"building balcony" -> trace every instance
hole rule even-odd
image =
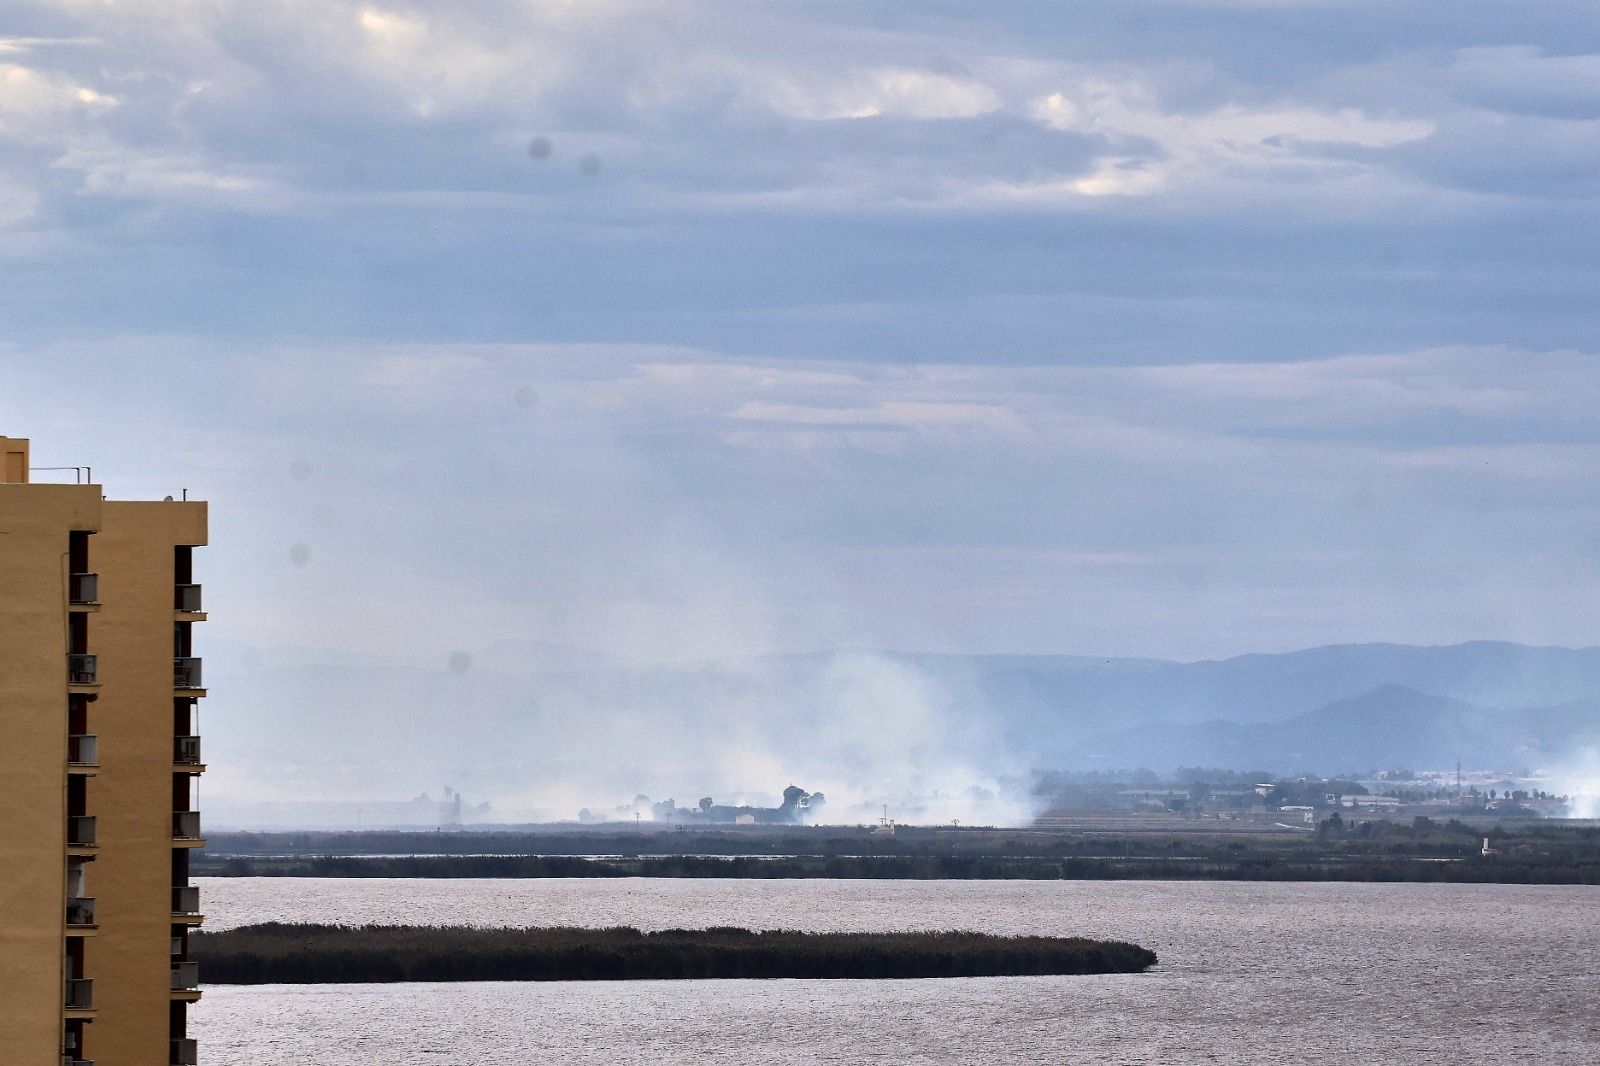
[[[97,736],[88,734],[69,735],[68,742],[68,764],[74,767],[98,767],[98,751]]]
[[[69,603],[73,606],[94,606],[99,604],[98,587],[98,573],[74,573],[69,576]]]
[[[91,654],[71,653],[68,656],[68,682],[72,685],[98,685],[97,657]]]
[[[174,659],[174,688],[180,690],[203,690],[202,675],[202,660],[198,657],[180,657]]]
[[[172,832],[175,840],[201,840],[200,812],[196,811],[173,812],[172,821]]]
[[[198,584],[177,584],[174,589],[174,609],[178,612],[188,614],[203,614],[202,597],[202,586]]]
[[[67,820],[67,845],[78,847],[92,847],[96,845],[96,818],[92,816],[69,816]]]
[[[93,1010],[93,979],[67,979],[65,983],[65,1008],[70,1011],[84,1011]]]
[[[94,1060],[85,1060],[72,1058],[70,1055],[62,1058],[62,1066],[95,1066]]]
[[[175,736],[174,741],[174,764],[185,766],[202,766],[201,747],[201,738],[197,736]]]
[[[171,1039],[171,1050],[169,1060],[171,1066],[198,1066],[198,1050],[197,1041],[191,1038]]]
[[[91,897],[68,897],[66,907],[66,925],[74,927],[93,927],[97,924],[95,917],[95,900]]]
[[[197,989],[199,985],[199,962],[185,961],[171,963],[171,990],[176,991],[185,991]]]
[[[172,890],[172,915],[177,916],[196,916],[200,914],[200,900],[198,886],[175,886]]]

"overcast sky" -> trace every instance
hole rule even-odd
[[[1203,657],[1375,639],[1435,644],[1482,637],[1590,646],[1600,594],[1600,211],[1600,8],[1591,0],[1019,3],[343,2],[9,0],[0,11],[0,433],[32,437],[40,464],[92,463],[113,498],[190,492],[213,501],[213,546],[203,560],[217,646],[308,648],[323,656],[480,654],[496,640],[545,641],[651,660],[845,646]]]

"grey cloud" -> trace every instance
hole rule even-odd
[[[1534,556],[1584,572],[1592,555],[1587,525],[1600,505],[1589,474],[1600,435],[1593,413],[1593,354],[1464,349],[1279,364],[1124,368],[873,367],[834,361],[774,361],[662,348],[466,346],[343,349],[325,354],[264,352],[220,366],[147,347],[134,364],[96,370],[124,411],[92,432],[33,429],[100,456],[106,483],[152,494],[211,484],[232,581],[263,605],[232,623],[261,642],[320,639],[338,647],[359,631],[379,649],[409,638],[298,598],[316,595],[404,619],[426,614],[449,650],[477,647],[499,629],[603,649],[674,657],[852,642],[872,633],[901,646],[1008,640],[1050,643],[1077,611],[1077,583],[1112,592],[1120,572],[1159,588],[1163,575],[1204,575],[1207,595],[1224,596],[1232,584],[1311,581],[1318,553],[1335,552],[1382,597],[1397,564],[1433,569],[1446,542],[1451,566],[1488,573],[1491,559]],[[8,424],[46,402],[53,374],[96,365],[93,356],[59,352],[11,381]],[[1323,639],[1366,634],[1366,609],[1329,589]],[[1097,616],[1098,638],[1135,651],[1155,630],[1109,608]],[[170,381],[186,381],[218,402],[179,421],[170,407]],[[1022,598],[999,597],[1006,571],[1029,572],[1034,558],[1046,576]],[[272,591],[295,544],[305,546],[308,584]],[[952,619],[899,608],[929,596],[969,606]],[[1545,624],[1570,641],[1580,617],[1557,604]],[[517,388],[539,392],[533,408],[508,401]],[[130,446],[128,434],[165,444],[155,453]],[[365,532],[375,520],[386,531],[377,552]],[[1099,573],[1096,561],[1122,554],[1130,562]]]
[[[1600,135],[1600,117],[1580,119],[1529,117],[1508,125],[1500,113],[1457,115],[1442,123],[1432,144],[1401,154],[1412,159],[1415,170],[1436,187],[1455,187],[1507,197],[1576,202],[1590,202],[1600,190],[1600,181],[1590,164]]]
[[[0,53],[41,83],[0,164],[9,386],[47,411],[53,372],[117,378],[124,423],[166,443],[122,474],[187,464],[187,442],[218,458],[201,475],[244,499],[264,484],[295,504],[225,530],[258,561],[235,577],[249,591],[333,572],[350,595],[377,586],[387,611],[441,597],[455,648],[483,647],[475,626],[505,624],[587,641],[612,629],[645,644],[664,615],[704,616],[690,637],[801,643],[889,632],[914,643],[1067,641],[1060,608],[1083,582],[1115,616],[1115,583],[1085,560],[1127,557],[1145,611],[1168,577],[1248,630],[1248,604],[1319,600],[1301,635],[1334,635],[1393,601],[1376,576],[1346,599],[1311,571],[1307,543],[1392,577],[1369,548],[1484,514],[1477,565],[1522,536],[1572,565],[1594,425],[1586,410],[1597,276],[1586,89],[1593,43],[1577,5],[1510,14],[1495,5],[1107,5],[991,11],[821,4],[711,11],[699,5],[449,6],[308,5],[286,13],[223,3],[198,19],[161,6],[27,6],[26,37],[94,38]],[[398,528],[383,560],[366,558],[348,523],[368,513]],[[211,426],[177,423],[162,384],[178,378],[203,398]],[[1281,550],[1300,562],[1265,572],[1281,586],[1234,596],[1224,586]],[[1014,608],[942,614],[925,570],[957,576],[949,598]],[[764,622],[723,602],[790,602],[806,603]],[[560,619],[543,608],[587,595],[611,607]],[[902,623],[871,610],[897,594],[923,604]],[[406,496],[422,476],[445,506],[414,512]],[[308,586],[258,624],[281,636]],[[478,569],[431,546],[473,540]],[[495,604],[485,619],[453,604],[450,590]],[[1139,610],[1127,609],[1115,641],[1139,643]],[[1015,589],[1030,561],[1047,560],[1038,589]],[[1547,522],[1529,535],[1509,513],[1519,507]],[[113,431],[81,447],[129,453]],[[70,410],[30,433],[70,432]],[[549,138],[550,160],[529,158],[532,138]],[[1042,120],[1052,93],[1075,110]],[[282,484],[294,460],[318,473]],[[1189,640],[1177,622],[1149,640]],[[522,563],[563,558],[562,574]]]
[[[886,365],[820,357],[797,361],[674,346],[421,344],[266,347],[217,356],[205,342],[143,339],[113,353],[69,342],[4,351],[0,427],[33,435],[41,462],[92,462],[114,496],[157,496],[185,487],[213,501],[213,546],[200,560],[213,616],[204,653],[226,712],[208,721],[219,752],[219,795],[265,798],[286,787],[344,779],[353,796],[451,783],[511,811],[565,815],[612,795],[767,787],[790,770],[832,795],[902,799],[955,781],[993,788],[993,767],[1025,765],[1027,755],[950,727],[973,697],[963,683],[869,656],[842,662],[824,687],[799,687],[769,668],[686,669],[681,664],[838,646],[1208,655],[1359,639],[1585,641],[1600,580],[1593,531],[1600,516],[1592,352],[1483,348],[1422,350],[1271,363],[1103,366]],[[283,747],[284,722],[318,728],[357,760],[340,766]],[[588,649],[581,679],[550,648]],[[515,738],[489,758],[473,746],[489,735]],[[867,744],[878,720],[896,736],[892,747]],[[61,380],[95,381],[62,401]],[[512,402],[522,388],[537,390],[537,405]]]
[[[0,79],[0,432],[25,433],[61,462],[93,461],[115,493],[159,497],[185,486],[217,502],[210,576],[234,640],[266,651],[303,643],[322,661],[422,647],[442,680],[454,651],[474,656],[462,682],[492,675],[489,648],[503,635],[639,660],[847,645],[1207,654],[1350,639],[1587,641],[1595,589],[1595,327],[1593,13],[1588,3],[1117,3],[1053,6],[582,4],[12,4]]]
[[[1463,49],[1455,55],[1448,70],[1455,92],[1464,99],[1490,110],[1524,113],[1564,119],[1600,119],[1600,52],[1566,54],[1567,42],[1559,42],[1560,53],[1525,44],[1507,44]]]
[[[936,169],[944,183],[910,197],[961,207],[965,187],[1008,178],[1002,154],[959,151],[975,132],[958,127],[920,135],[927,149],[915,149],[874,118],[861,142],[870,152],[853,166],[848,139],[818,140],[805,132],[817,119],[853,115],[937,123],[1001,112],[1026,119],[1039,98],[1090,79],[1163,95],[1165,108],[1285,109],[1297,104],[1295,90],[1252,82],[1250,65],[1155,57],[1062,54],[994,20],[940,21],[894,34],[768,10],[712,20],[693,6],[600,5],[592,9],[485,9],[474,14],[433,5],[394,11],[339,2],[288,15],[226,4],[210,22],[127,19],[107,10],[79,17],[87,27],[104,30],[102,45],[41,56],[39,75],[75,77],[87,90],[114,95],[118,103],[59,164],[69,173],[88,168],[100,141],[101,174],[130,152],[164,160],[200,152],[164,190],[101,177],[98,194],[161,198],[250,173],[273,176],[289,192],[306,196],[345,184],[339,176],[360,175],[357,186],[399,189],[471,188],[520,194],[538,190],[510,147],[525,145],[528,124],[556,134],[571,150],[650,160],[622,195],[628,205],[670,208],[673,188],[734,197],[771,187],[756,168],[769,157],[784,161],[777,190],[810,206],[894,204],[905,192],[890,178],[898,160]],[[1047,179],[1083,178],[1084,162],[1041,147],[1043,138],[1027,154],[1033,171]],[[1298,100],[1307,114],[1351,107],[1349,99]],[[720,136],[743,129],[762,143],[757,153]],[[840,196],[793,197],[838,186],[841,171],[854,174]]]
[[[1307,355],[1489,341],[1544,348],[1586,344],[1595,265],[1575,237],[1593,223],[1586,126],[1569,106],[1517,105],[1516,92],[1582,100],[1588,69],[1581,11],[1556,4],[1511,19],[1493,5],[1467,4],[1445,19],[1428,6],[1088,4],[1073,13],[821,5],[711,11],[696,5],[477,6],[332,4],[283,11],[223,3],[202,18],[165,7],[25,5],[20,36],[82,38],[71,44],[28,44],[0,56],[51,89],[11,125],[0,189],[10,280],[0,304],[16,336],[185,332],[270,337],[670,342],[799,356],[822,350],[873,360],[1109,361],[1271,358],[1287,337]],[[1056,93],[1078,110],[1047,124],[1038,109]],[[550,166],[527,157],[532,137],[550,139]],[[597,181],[579,170],[588,156],[604,161]]]

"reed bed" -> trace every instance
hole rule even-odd
[[[1033,936],[1012,937],[959,931],[858,933],[759,931],[730,927],[646,932],[627,927],[598,929],[565,927],[497,929],[451,926],[349,926],[267,923],[218,932],[195,932],[190,945],[206,983],[330,983],[782,978],[799,979],[861,979],[1108,974],[1142,972],[1157,962],[1155,952],[1125,942]]]

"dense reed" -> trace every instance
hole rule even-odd
[[[482,929],[466,927],[364,926],[268,923],[219,932],[196,932],[190,942],[206,983],[354,983],[424,981],[520,981],[754,978],[852,979],[1139,973],[1157,962],[1154,952],[1132,944],[1076,938],[1009,937],[967,932],[814,933],[719,928],[649,932],[623,927],[603,929],[569,928]]]

